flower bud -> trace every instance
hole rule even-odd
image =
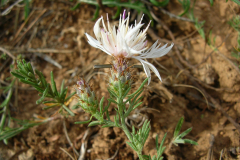
[[[95,113],[97,109],[98,103],[96,99],[95,93],[94,93],[89,85],[84,79],[79,79],[81,80],[77,81],[77,85],[74,86],[75,90],[76,90],[78,99],[81,106],[85,111],[91,113]]]

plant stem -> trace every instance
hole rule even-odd
[[[132,136],[125,123],[125,121],[123,111],[123,104],[124,106],[122,97],[118,97],[117,100],[119,112],[120,117],[121,121],[121,126],[123,130],[127,136],[131,143],[133,140]]]
[[[123,110],[124,106],[123,99],[122,97],[118,97],[117,100],[119,112],[121,121],[121,127],[126,135],[132,144],[133,140],[133,137],[126,125],[125,120],[124,113],[123,113],[124,111]],[[140,160],[144,160],[144,159],[141,152],[143,151],[136,151]]]

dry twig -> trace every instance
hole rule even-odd
[[[86,132],[85,132],[83,137],[82,140],[82,144],[80,150],[80,155],[78,159],[79,160],[84,160],[87,149],[87,144],[89,135],[93,132],[92,131],[91,132],[89,127]]]
[[[75,160],[73,156],[72,158],[72,155],[64,149],[61,147],[59,147],[62,151],[68,155],[72,160]]]
[[[10,54],[12,53],[7,50],[1,47],[0,46],[0,51],[4,52],[5,53],[14,60],[17,58],[12,54]]]
[[[214,135],[211,134],[210,137],[209,141],[210,145],[207,155],[207,160],[213,160],[214,159],[213,155],[213,151],[214,139],[215,141]]]
[[[14,47],[25,35],[34,25],[39,19],[47,10],[48,9],[44,9],[36,18],[29,26],[26,30],[22,35],[22,36],[17,39],[16,40],[13,45]]]
[[[73,145],[73,144],[70,139],[67,132],[65,118],[63,121],[63,127],[65,135],[69,144],[73,149],[73,150],[78,157],[79,155],[79,154]]]

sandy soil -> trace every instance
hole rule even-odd
[[[186,137],[198,142],[198,146],[187,145],[173,146],[165,151],[163,159],[182,159],[186,160],[207,159],[211,148],[215,160],[220,158],[221,150],[223,159],[237,159],[239,155],[239,132],[223,113],[227,113],[236,122],[240,125],[240,75],[237,67],[238,61],[231,56],[231,52],[237,44],[237,32],[229,26],[228,21],[240,12],[239,6],[232,2],[215,1],[212,7],[208,0],[197,0],[194,12],[199,21],[206,21],[204,27],[206,34],[212,29],[212,37],[216,37],[216,45],[220,51],[215,52],[211,49],[196,31],[193,23],[171,18],[154,8],[153,12],[161,19],[164,25],[155,22],[148,37],[149,44],[153,44],[158,37],[162,44],[174,41],[169,34],[169,30],[174,37],[175,48],[166,56],[150,61],[158,68],[163,79],[163,84],[153,75],[151,84],[145,87],[144,94],[144,104],[134,113],[129,118],[129,122],[136,126],[145,118],[150,119],[152,128],[143,153],[152,155],[156,154],[155,143],[155,136],[159,134],[159,143],[165,133],[169,132],[165,143],[168,146],[173,134],[174,129],[180,117],[184,116],[185,120],[182,130],[193,127],[192,132]],[[109,73],[108,69],[93,70],[93,64],[107,64],[111,63],[111,58],[101,51],[91,47],[88,43],[84,33],[86,32],[93,35],[93,29],[94,21],[90,21],[95,11],[95,6],[84,4],[74,12],[69,9],[75,4],[69,1],[58,1],[54,2],[35,0],[33,4],[29,20],[16,36],[17,31],[24,22],[22,8],[18,11],[15,7],[6,17],[1,17],[0,28],[0,46],[7,49],[16,56],[20,54],[37,69],[43,72],[50,82],[50,71],[53,71],[57,85],[60,88],[61,80],[65,79],[70,93],[79,76],[90,80],[91,85],[99,98],[103,96],[107,97],[107,77],[104,73]],[[2,159],[38,160],[43,159],[70,159],[70,157],[59,148],[64,149],[74,157],[78,158],[69,144],[63,130],[63,119],[61,118],[45,124],[28,129],[10,140],[8,146],[0,142],[0,151]],[[123,132],[117,128],[86,127],[88,125],[75,125],[74,121],[86,120],[91,116],[78,109],[77,116],[65,118],[68,136],[78,152],[83,142],[87,145],[85,159],[107,159],[115,155],[114,159],[137,159],[137,156],[126,143],[127,139]],[[56,111],[56,107],[46,111],[42,111],[43,105],[36,105],[36,101],[39,97],[37,92],[29,89],[29,86],[19,82],[18,96],[14,95],[11,106],[11,115],[20,119],[32,119],[34,114],[46,117],[52,116]],[[134,77],[134,88],[137,88],[145,77],[143,69],[133,69]],[[176,0],[164,8],[170,12],[177,15],[183,12],[180,5]],[[47,55],[62,66],[61,69],[41,58],[38,54]],[[1,82],[10,76],[7,65],[1,73]],[[99,11],[104,16],[107,11],[111,17],[116,12],[116,8],[105,8],[105,12]],[[56,49],[58,52],[50,51],[27,51],[27,49]],[[15,16],[19,11],[19,18],[15,27]],[[38,18],[37,22],[27,31],[27,28]],[[214,138],[214,145],[209,142],[212,134]],[[146,15],[144,21],[146,25],[150,21]],[[46,10],[42,17],[38,17],[45,8]],[[113,105],[110,109],[110,113],[114,114]],[[117,20],[112,20],[112,25],[117,24]],[[5,62],[1,58],[0,66]],[[135,60],[130,64],[139,64]],[[209,104],[208,108],[205,96]],[[87,132],[87,137],[83,137]]]

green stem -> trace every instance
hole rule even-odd
[[[133,137],[129,130],[128,129],[125,122],[124,112],[123,110],[124,106],[123,99],[122,97],[118,97],[117,100],[119,112],[121,121],[121,127],[126,135],[132,144],[133,140]],[[140,160],[144,160],[142,153],[142,151],[136,151],[138,155]]]
[[[119,112],[120,117],[121,121],[121,126],[123,130],[127,136],[131,143],[133,140],[133,138],[131,134],[126,125],[123,112],[123,104],[124,106],[122,97],[118,97],[117,100]]]

